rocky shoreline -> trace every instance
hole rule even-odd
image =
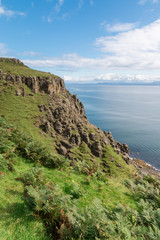
[[[146,163],[146,162],[140,159],[133,158],[132,160],[134,165],[143,176],[150,175],[151,175],[160,180],[160,170],[158,169],[157,169],[151,165]]]

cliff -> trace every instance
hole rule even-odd
[[[0,182],[1,186],[0,191],[1,200],[0,209],[0,235],[4,239],[56,240],[71,239],[77,240],[82,239],[159,239],[160,233],[159,225],[160,181],[150,176],[142,176],[148,173],[153,174],[153,170],[143,172],[143,174],[136,170],[129,156],[129,149],[127,145],[115,142],[110,132],[103,132],[88,121],[83,104],[78,100],[76,95],[72,95],[68,92],[62,79],[55,75],[30,69],[17,59],[10,59],[0,58]],[[145,170],[144,162],[138,160],[134,163],[141,169]]]
[[[94,157],[105,157],[105,150],[108,145],[111,145],[116,153],[123,156],[124,160],[128,165],[130,161],[128,145],[115,142],[110,132],[103,132],[98,128],[89,122],[86,116],[84,106],[78,99],[76,95],[71,95],[65,88],[64,80],[57,76],[51,74],[47,74],[33,70],[33,76],[28,76],[28,72],[30,69],[17,59],[3,59],[0,60],[0,72],[1,86],[0,95],[8,89],[11,89],[17,99],[20,98],[22,102],[26,98],[34,101],[35,96],[38,94],[48,96],[48,101],[43,104],[37,104],[38,109],[38,113],[34,122],[36,128],[50,136],[53,140],[53,143],[57,152],[74,160],[81,157],[81,148],[85,146],[87,157],[88,160],[94,162]],[[21,73],[23,69],[24,74],[14,74],[15,69],[19,69]],[[10,74],[10,64],[14,70]],[[31,92],[27,92],[29,88]]]

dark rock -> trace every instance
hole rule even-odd
[[[121,150],[118,148],[116,148],[114,149],[117,154],[121,154]]]
[[[107,136],[110,141],[110,142],[114,142],[113,135],[112,137],[111,131],[110,133],[109,131]]]
[[[127,153],[123,155],[123,158],[125,162],[129,165],[131,161],[131,159]]]
[[[68,126],[63,133],[63,135],[69,138],[71,137],[72,133],[71,127]]]
[[[106,137],[102,137],[104,138],[101,138],[100,142],[101,142],[102,147],[107,147],[105,146],[109,144],[109,143],[108,139]]]
[[[120,168],[121,170],[122,168],[122,166],[120,164],[116,164],[116,166]]]
[[[91,147],[92,152],[95,156],[100,157],[102,156],[102,151],[100,143],[97,141],[98,142],[94,142]]]
[[[64,146],[60,146],[58,150],[59,153],[65,156],[67,154],[67,150]]]
[[[93,141],[96,141],[98,137],[97,134],[96,134],[92,132],[89,134],[89,138]]]
[[[124,143],[120,145],[121,151],[128,154],[130,153],[130,150],[127,144]]]
[[[70,143],[73,144],[75,144],[79,146],[81,142],[81,139],[79,134],[74,134],[76,135],[72,135],[70,139]]]
[[[87,144],[90,142],[88,134],[85,132],[84,131],[81,135],[81,137],[82,141],[83,141]]]
[[[62,132],[62,126],[60,122],[58,121],[57,120],[54,124],[54,128],[57,133],[61,134]]]
[[[63,146],[67,149],[71,149],[72,147],[72,145],[67,142],[68,141],[62,140],[60,141]]]

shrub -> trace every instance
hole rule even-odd
[[[64,190],[67,194],[72,196],[72,199],[76,198],[76,199],[80,198],[83,194],[81,190],[80,191],[80,186],[74,181],[71,183],[70,184],[66,183],[65,184]]]
[[[20,178],[24,185],[25,186],[27,186],[32,185],[33,187],[38,186],[44,185],[46,183],[46,179],[44,175],[43,174],[41,169],[36,167],[32,167],[34,168],[31,168],[29,172],[25,174]]]

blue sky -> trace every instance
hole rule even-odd
[[[71,82],[116,81],[143,81],[147,82],[160,80],[160,0],[26,0],[0,0],[0,56],[7,57],[15,57],[20,59],[27,65],[33,68],[53,73],[63,77],[66,81]]]

